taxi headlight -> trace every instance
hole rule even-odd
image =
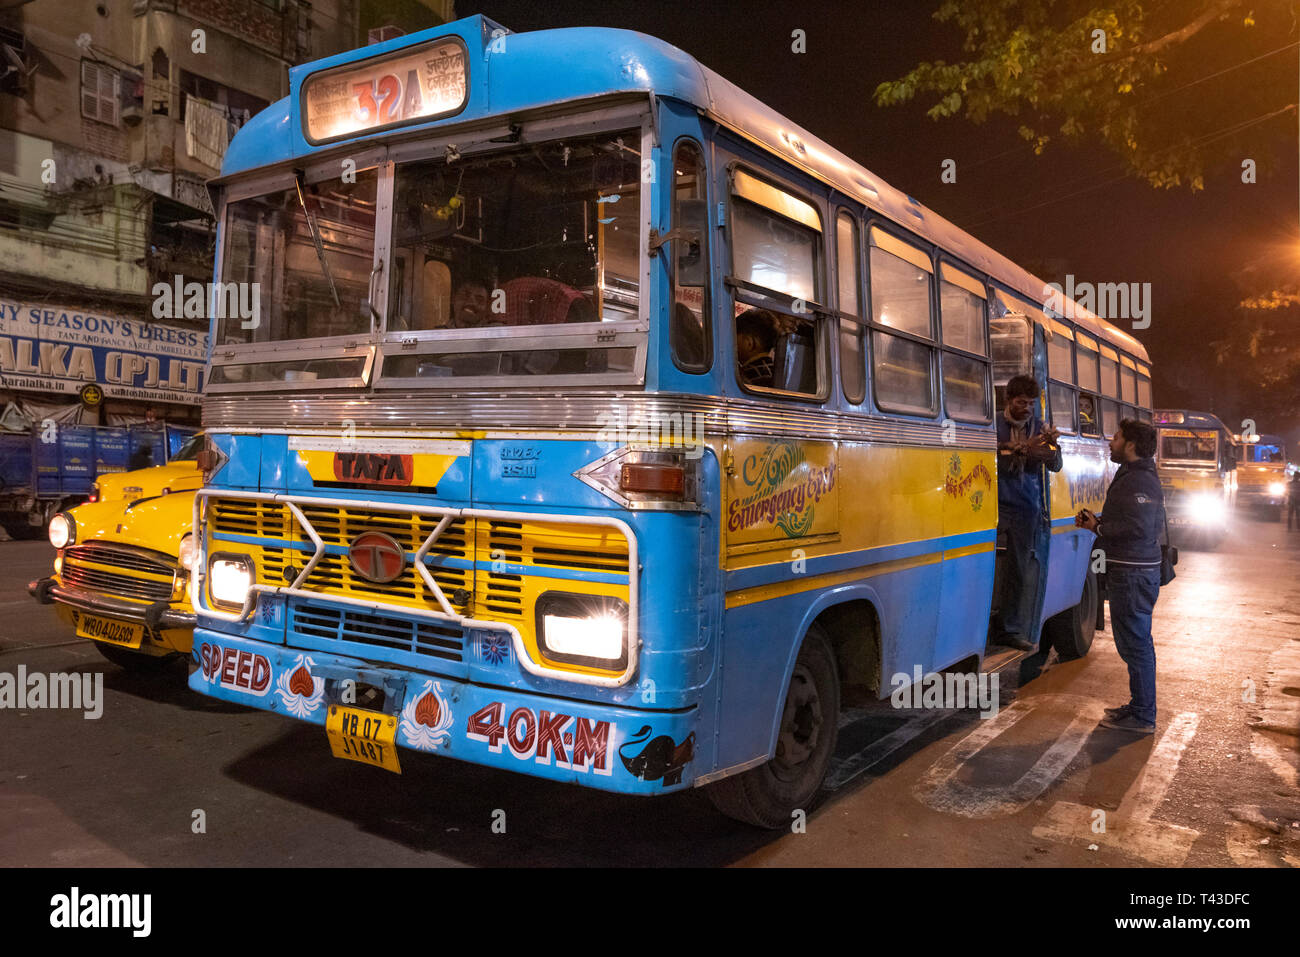
[[[540,648],[547,658],[558,662],[607,669],[618,669],[627,666],[627,604],[621,600],[607,597],[550,592],[542,596],[536,606],[537,632]]]
[[[214,602],[242,608],[245,602],[253,582],[253,571],[251,561],[246,557],[229,555],[221,556],[212,557],[209,568],[209,589]]]
[[[67,513],[58,513],[51,519],[48,529],[49,542],[57,549],[62,549],[76,542],[76,523]]]
[[[1268,492],[1270,496],[1279,497],[1285,494],[1286,490],[1285,484],[1281,482],[1271,482],[1268,487]]]
[[[178,561],[180,566],[187,571],[192,570],[196,549],[193,533],[188,533],[181,539],[178,550]]]

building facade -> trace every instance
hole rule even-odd
[[[0,6],[0,240],[0,431],[18,431],[44,421],[115,426],[150,419],[197,423],[202,377],[193,373],[206,359],[207,319],[157,310],[153,290],[211,281],[215,227],[205,182],[218,173],[229,139],[248,118],[288,92],[288,67],[365,44],[369,36],[427,28],[455,17],[451,3],[388,0],[11,0]]]

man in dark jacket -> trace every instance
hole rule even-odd
[[[1111,460],[1121,464],[1107,492],[1101,518],[1084,508],[1076,518],[1076,525],[1097,533],[1095,548],[1102,550],[1116,651],[1128,666],[1131,702],[1124,706],[1107,709],[1100,726],[1142,734],[1154,733],[1156,712],[1156,662],[1151,627],[1153,609],[1159,593],[1161,556],[1160,539],[1164,525],[1163,495],[1153,458],[1158,438],[1152,425],[1125,418],[1110,443]]]
[[[1003,570],[1004,585],[995,626],[999,632],[995,643],[1027,651],[1036,647],[1027,635],[1035,590],[1031,586],[1036,532],[1048,522],[1044,504],[1044,467],[1054,472],[1062,470],[1062,460],[1057,431],[1042,424],[1035,414],[1040,391],[1038,384],[1030,375],[1017,375],[1007,383],[1005,411],[997,420],[998,448],[998,532],[1005,537],[1006,549]]]

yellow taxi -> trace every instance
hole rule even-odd
[[[197,465],[197,456],[204,446],[203,432],[199,432],[188,438],[167,464],[125,472],[101,473],[92,486],[89,501],[93,503],[120,500],[134,501],[175,492],[196,490],[202,486],[202,475]]]
[[[151,476],[143,480],[156,494],[144,497],[87,503],[53,517],[49,527],[49,539],[58,551],[52,576],[29,583],[29,593],[43,604],[56,604],[59,617],[74,629],[78,636],[91,640],[107,660],[131,670],[152,670],[179,656],[189,656],[196,619],[188,598],[189,572],[193,554],[193,488],[164,493],[156,490],[163,487]],[[173,466],[162,466],[146,471],[163,472]],[[194,471],[200,485],[202,474]]]

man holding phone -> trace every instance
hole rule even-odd
[[[1132,419],[1124,419],[1110,442],[1110,459],[1120,465],[1108,489],[1101,518],[1085,508],[1076,515],[1075,525],[1097,534],[1096,548],[1102,549],[1116,650],[1128,668],[1131,700],[1127,705],[1107,709],[1100,726],[1144,735],[1154,733],[1156,712],[1156,666],[1151,621],[1160,586],[1161,551],[1158,537],[1164,518],[1163,496],[1154,461],[1158,434],[1151,425]]]

